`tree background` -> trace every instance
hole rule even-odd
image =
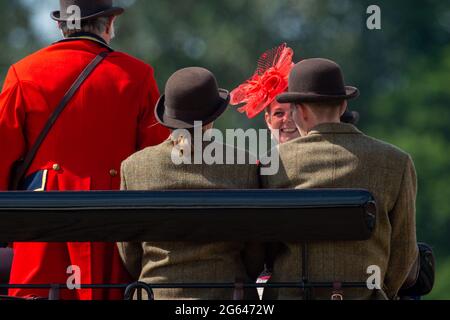
[[[347,83],[360,87],[362,93],[361,98],[350,103],[351,108],[360,112],[362,119],[359,127],[368,134],[397,145],[412,155],[418,171],[419,191],[417,210],[418,238],[433,245],[437,254],[437,281],[435,289],[429,298],[450,300],[450,64],[450,2],[434,0],[379,0],[375,2],[364,0],[187,0],[179,1],[155,0],[123,0],[118,2],[128,10],[118,21],[115,40],[113,46],[140,58],[154,66],[161,90],[170,75],[180,68],[190,66],[203,66],[215,72],[222,88],[232,89],[252,75],[256,67],[256,60],[264,51],[285,42],[296,51],[296,61],[313,57],[325,57],[338,61],[344,69]],[[9,65],[60,37],[56,24],[48,18],[50,10],[58,7],[58,0],[18,0],[0,2],[0,74],[3,80]],[[263,118],[250,121],[231,107],[218,125],[221,129],[227,128],[263,126]],[[377,4],[382,9],[382,30],[371,31],[366,28],[367,6]]]

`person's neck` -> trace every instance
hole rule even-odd
[[[313,120],[309,126],[309,131],[322,124],[339,123],[341,123],[341,120],[339,115],[337,115],[335,116],[324,117],[313,119]]]
[[[340,118],[330,118],[326,119],[322,119],[317,121],[315,121],[310,124],[308,124],[307,129],[306,131],[302,130],[301,131],[302,136],[306,136],[318,126],[324,124],[337,124],[341,123],[341,122]]]
[[[67,37],[70,38],[75,38],[86,37],[95,39],[107,45],[111,44],[110,43],[110,41],[109,37],[106,36],[102,34],[103,35],[101,35],[94,33],[81,31],[72,34]]]

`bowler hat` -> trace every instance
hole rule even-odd
[[[60,10],[51,13],[51,18],[56,21],[63,22],[73,18],[74,12],[71,7],[76,6],[80,9],[81,13],[79,20],[86,20],[95,18],[103,16],[108,16],[119,15],[125,12],[123,8],[113,6],[113,0],[60,0]]]
[[[211,123],[223,114],[230,102],[230,95],[228,91],[223,89],[219,89],[216,78],[211,72],[206,69],[197,67],[192,67],[179,70],[171,76],[167,82],[165,89],[165,94],[161,96],[157,104],[155,112],[157,121],[166,127],[173,129],[189,129],[194,128],[196,122],[202,122],[203,126]]]
[[[321,102],[341,100],[347,100],[355,98],[359,96],[359,91],[356,87],[345,86],[342,70],[338,64],[330,60],[318,58],[304,60],[295,65],[291,72],[289,79],[289,92],[277,96],[277,101],[281,103],[312,102]]]

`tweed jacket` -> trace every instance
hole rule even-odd
[[[280,147],[281,168],[277,175],[262,177],[263,187],[275,189],[282,188],[308,189],[315,188],[361,188],[370,191],[375,197],[377,204],[377,222],[374,235],[369,241],[355,242],[325,242],[308,244],[308,269],[310,281],[343,282],[367,282],[370,275],[366,272],[369,266],[380,266],[382,288],[389,299],[395,298],[418,256],[418,250],[416,242],[415,205],[417,184],[415,168],[409,155],[395,147],[367,136],[350,124],[320,124],[305,137],[288,142]],[[300,281],[302,272],[302,259],[301,244],[285,243],[275,259],[273,282]],[[267,290],[266,298],[291,299],[302,299],[302,290],[290,289]],[[368,289],[346,289],[344,293],[344,299],[358,299],[381,298]],[[313,291],[313,298],[322,299],[331,299],[331,290],[317,290]]]
[[[149,284],[162,283],[234,283],[238,281],[255,281],[258,274],[263,270],[264,262],[263,254],[259,255],[260,259],[253,259],[251,250],[254,245],[239,243],[181,243],[177,242],[163,243],[150,243],[119,243],[119,251],[126,266],[134,278]],[[201,189],[259,189],[258,170],[257,164],[253,165],[175,165],[170,158],[173,147],[172,141],[168,140],[160,145],[148,148],[132,156],[122,163],[122,190],[164,190]],[[233,300],[233,289],[165,289],[155,291],[155,298],[163,300]],[[245,298],[257,299],[256,290],[250,290]]]

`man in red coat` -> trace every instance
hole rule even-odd
[[[119,174],[121,162],[135,152],[146,147],[159,144],[168,137],[168,131],[159,125],[154,118],[154,108],[159,94],[152,67],[126,54],[113,51],[108,45],[114,34],[114,19],[124,11],[112,5],[112,0],[61,0],[61,10],[52,13],[52,18],[58,21],[65,39],[35,53],[12,66],[9,71],[0,98],[0,190],[7,190],[13,164],[26,154],[66,92],[87,65],[100,53],[106,51],[111,52],[82,85],[58,119],[40,148],[26,176],[34,178],[30,191],[50,191],[117,190],[121,187]],[[126,283],[130,280],[120,260],[115,243],[14,243],[15,252],[10,284],[66,284],[73,271],[80,271],[81,284],[103,284]],[[61,290],[62,299],[121,299],[122,290],[82,290]],[[48,297],[48,290],[28,290],[16,289],[10,291],[10,295],[21,297]],[[74,28],[70,14],[75,13],[73,5],[80,9],[79,29]]]

